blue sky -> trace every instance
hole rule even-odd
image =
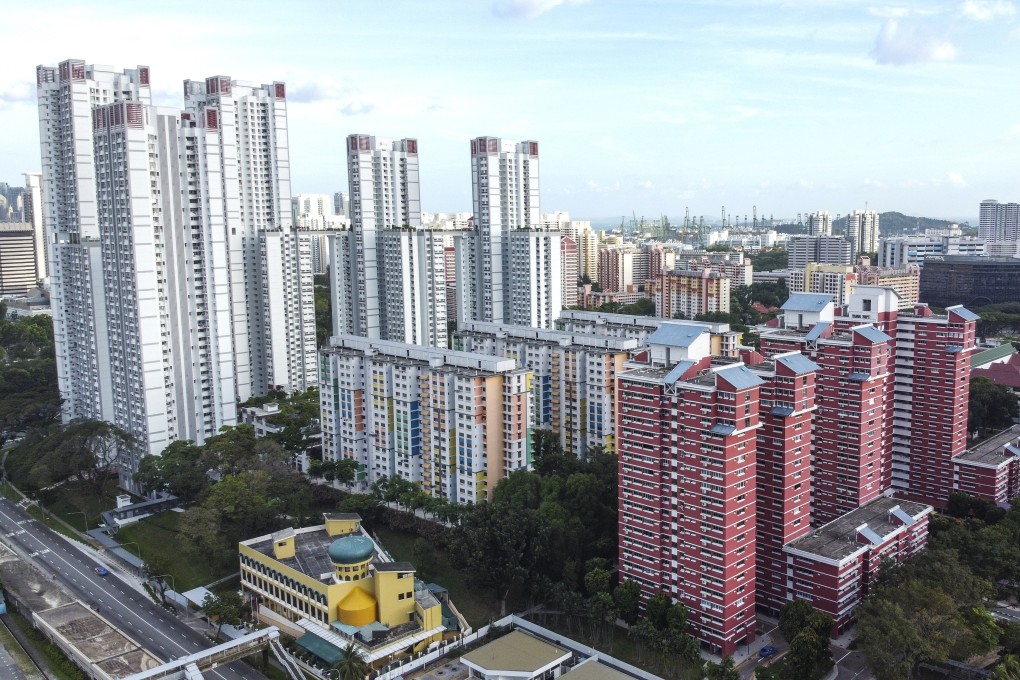
[[[257,82],[288,82],[293,187],[296,193],[346,190],[344,139],[350,133],[419,138],[423,209],[435,211],[470,210],[469,138],[485,134],[541,142],[542,210],[564,209],[579,217],[683,215],[717,216],[723,204],[730,213],[790,215],[822,208],[840,214],[862,206],[928,216],[975,216],[981,198],[1020,201],[1020,90],[1016,86],[1020,54],[1020,7],[1008,0],[971,0],[883,3],[848,0],[715,0],[691,3],[662,0],[378,0],[131,3],[105,0],[101,9],[76,3],[20,3],[5,10],[5,67],[0,74],[0,181],[20,183],[20,172],[39,168],[33,67],[72,57],[122,67],[149,64],[157,103],[180,106],[182,80],[220,74]]]

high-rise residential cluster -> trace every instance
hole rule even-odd
[[[967,473],[967,488],[997,489],[1017,482],[1008,456],[991,451],[966,452],[967,399],[976,315],[959,306],[938,315],[922,304],[902,310],[896,291],[884,286],[857,286],[845,305],[836,306],[832,294],[794,293],[784,305],[777,325],[761,326],[761,352],[746,347],[722,357],[711,346],[709,329],[695,323],[662,323],[618,373],[616,427],[620,477],[620,572],[641,585],[644,595],[667,592],[691,611],[691,632],[716,651],[727,654],[754,638],[754,608],[775,614],[792,599],[806,599],[835,619],[834,633],[840,633],[853,623],[853,611],[871,584],[880,556],[902,561],[924,548],[931,506],[944,506],[952,492],[963,487],[953,474]]]
[[[569,290],[575,291],[580,252],[576,240],[562,243],[558,224],[544,224],[539,213],[538,144],[533,141],[514,143],[488,137],[471,140],[473,211],[466,221],[458,215],[429,215],[428,225],[423,224],[420,195],[418,142],[413,139],[394,140],[366,135],[348,137],[351,231],[331,236],[331,251],[335,333],[443,348],[448,345],[448,322],[477,320],[549,328],[570,297],[563,292],[569,276]]]
[[[113,422],[136,437],[140,444],[122,468],[125,486],[139,455],[159,452],[175,439],[202,441],[237,420],[237,403],[272,389],[303,391],[316,384],[317,370],[310,245],[292,223],[285,84],[252,85],[221,76],[184,83],[184,110],[152,107],[148,66],[119,71],[73,59],[37,69],[42,168],[42,217],[52,250],[49,257],[58,374],[65,419],[92,418]]]

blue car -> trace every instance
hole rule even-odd
[[[768,645],[759,650],[759,655],[761,659],[767,658],[775,654],[777,650],[772,645]]]
[[[105,576],[108,574],[108,570],[101,566],[96,566],[94,570],[97,575],[101,576]]]

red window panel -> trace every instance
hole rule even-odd
[[[143,125],[143,114],[141,104],[137,102],[130,102],[127,105],[126,117],[127,119],[127,126],[135,129],[142,129]]]
[[[139,81],[140,85],[147,86],[150,84],[150,74],[149,67],[142,66],[144,67],[139,67]]]
[[[285,88],[285,83],[274,83],[275,96],[276,98],[282,100],[286,99]]]
[[[532,156],[538,156],[538,142],[529,142],[529,154]]]
[[[206,78],[206,94],[219,94],[219,82],[218,78]]]
[[[205,110],[206,116],[206,125],[207,129],[212,130],[218,130],[218,110],[209,108]]]

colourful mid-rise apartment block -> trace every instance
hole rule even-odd
[[[468,321],[463,323],[454,336],[454,349],[516,360],[520,368],[533,371],[533,389],[534,426],[556,432],[565,451],[582,458],[598,446],[609,453],[615,450],[615,428],[614,415],[618,409],[616,383],[616,377],[632,351],[638,348],[640,342],[635,338],[593,335],[528,327]]]
[[[487,498],[499,480],[515,470],[528,468],[531,463],[531,440],[534,421],[532,371],[519,368],[513,359],[350,336],[333,336],[329,348],[320,351],[320,400],[324,458],[328,460],[353,459],[359,463],[358,485],[364,490],[377,480],[393,475],[419,484],[426,493],[457,503],[475,503]]]

